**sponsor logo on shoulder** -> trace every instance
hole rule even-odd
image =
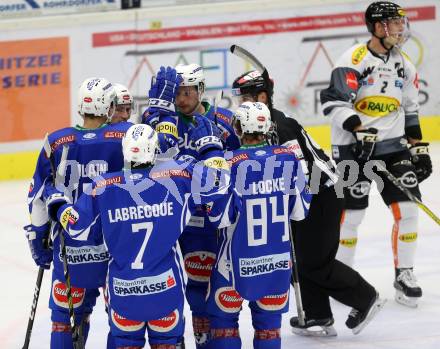
[[[75,135],[68,135],[66,136],[60,137],[51,144],[51,150],[53,151],[63,144],[74,142],[76,138]]]
[[[413,242],[417,240],[418,235],[415,231],[414,233],[408,233],[400,235],[399,238],[400,241],[408,243],[409,242]]]
[[[125,132],[115,131],[108,131],[104,133],[104,138],[114,138],[121,139],[125,136]]]
[[[231,166],[238,162],[249,159],[249,155],[246,153],[241,153],[231,158],[231,159],[227,161],[229,164]]]
[[[84,139],[88,139],[87,140],[96,138],[96,133],[88,133],[84,134],[82,138]]]
[[[360,63],[364,58],[368,51],[367,46],[368,45],[363,45],[354,50],[354,51],[352,55],[352,64],[356,65]]]
[[[96,188],[99,188],[114,184],[119,183],[121,183],[122,179],[122,177],[120,176],[115,176],[117,177],[113,177],[103,180],[97,181],[96,184]]]

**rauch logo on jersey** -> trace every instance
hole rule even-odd
[[[357,102],[356,102],[355,106],[356,110],[366,115],[373,117],[380,117],[385,116],[389,114],[398,110],[400,106],[400,102],[396,99],[391,97],[381,96],[369,96],[371,97],[366,97]]]
[[[366,54],[367,54],[368,50],[366,45],[362,45],[353,52],[352,57],[352,63],[355,65],[359,64],[362,61]]]

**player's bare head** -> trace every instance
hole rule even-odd
[[[78,113],[85,118],[101,118],[105,121],[112,118],[114,111],[116,100],[116,92],[112,84],[106,78],[96,78],[89,78],[83,81],[79,88],[78,95]]]
[[[398,5],[392,2],[386,1],[378,1],[369,5],[365,13],[365,20],[368,30],[374,38],[378,39],[384,48],[388,50],[396,45],[401,46],[406,42],[410,35],[409,27],[409,23],[404,10]]]
[[[190,64],[188,65],[178,65],[175,67],[176,71],[182,78],[176,97],[176,104],[178,111],[186,115],[192,115],[200,104],[202,99],[203,94],[205,91],[205,79],[202,67],[197,64]]]
[[[246,102],[260,102],[266,104],[270,108],[272,108],[273,84],[273,80],[266,81],[258,70],[253,70],[254,71],[249,71],[241,75],[235,79],[232,85],[232,94],[235,99],[237,104],[240,104]]]
[[[250,144],[266,140],[272,126],[270,111],[265,104],[258,102],[243,102],[238,108],[234,114],[233,119],[233,124],[236,134],[240,137],[242,144]]]
[[[153,165],[155,162],[159,147],[159,143],[157,134],[149,125],[143,124],[135,124],[128,129],[122,141],[122,146],[124,161],[131,168],[138,168],[147,167]]]
[[[115,89],[116,93],[116,102],[115,111],[110,123],[117,123],[125,121],[128,121],[134,108],[134,99],[132,95],[126,86],[121,84],[115,83],[113,85]]]

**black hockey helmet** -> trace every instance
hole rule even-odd
[[[235,96],[239,96],[243,95],[248,94],[255,96],[261,91],[265,91],[268,95],[269,99],[271,99],[273,94],[273,80],[266,81],[258,70],[252,70],[254,71],[249,71],[241,75],[235,79],[232,85],[232,94]]]
[[[367,28],[370,33],[374,34],[374,27],[376,22],[387,21],[385,20],[396,18],[401,18],[405,17],[405,11],[398,5],[394,3],[387,1],[377,1],[379,2],[374,2],[369,5],[365,13],[365,20]]]

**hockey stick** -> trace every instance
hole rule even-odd
[[[255,56],[245,49],[237,45],[231,45],[230,49],[231,53],[247,61],[253,65],[261,74],[266,83],[270,83],[270,80],[268,72],[264,65],[258,60]]]
[[[300,326],[305,326],[305,314],[303,308],[300,289],[298,271],[296,257],[295,249],[294,244],[293,233],[290,223],[289,228],[291,248],[292,266],[293,270],[292,275],[292,281],[294,289],[296,304],[298,316],[298,322]]]
[[[27,327],[24,345],[23,344],[23,349],[28,349],[32,332],[35,315],[39,298],[40,290],[44,273],[44,268],[40,267],[39,270],[35,287],[32,305]]]
[[[59,232],[61,253],[63,261],[63,269],[66,286],[66,290],[69,312],[69,318],[70,322],[73,346],[74,349],[84,349],[84,343],[75,324],[75,318],[71,288],[70,275],[68,265],[64,234],[62,230]],[[46,137],[44,147],[46,155],[49,160],[55,187],[58,184],[64,185],[65,170],[65,166],[69,149],[67,145],[63,145],[62,153],[58,171],[56,171],[53,153],[49,142],[47,136]]]
[[[383,172],[389,181],[391,182],[407,196],[412,202],[416,203],[419,208],[421,209],[432,219],[439,225],[440,225],[440,218],[432,211],[418,198],[414,195],[405,187],[400,183],[398,179],[394,176],[384,167],[377,162],[375,164],[379,171]]]
[[[218,105],[222,99],[223,97],[223,90],[219,90],[214,98],[214,117],[215,125],[218,125],[217,117],[217,113]]]

